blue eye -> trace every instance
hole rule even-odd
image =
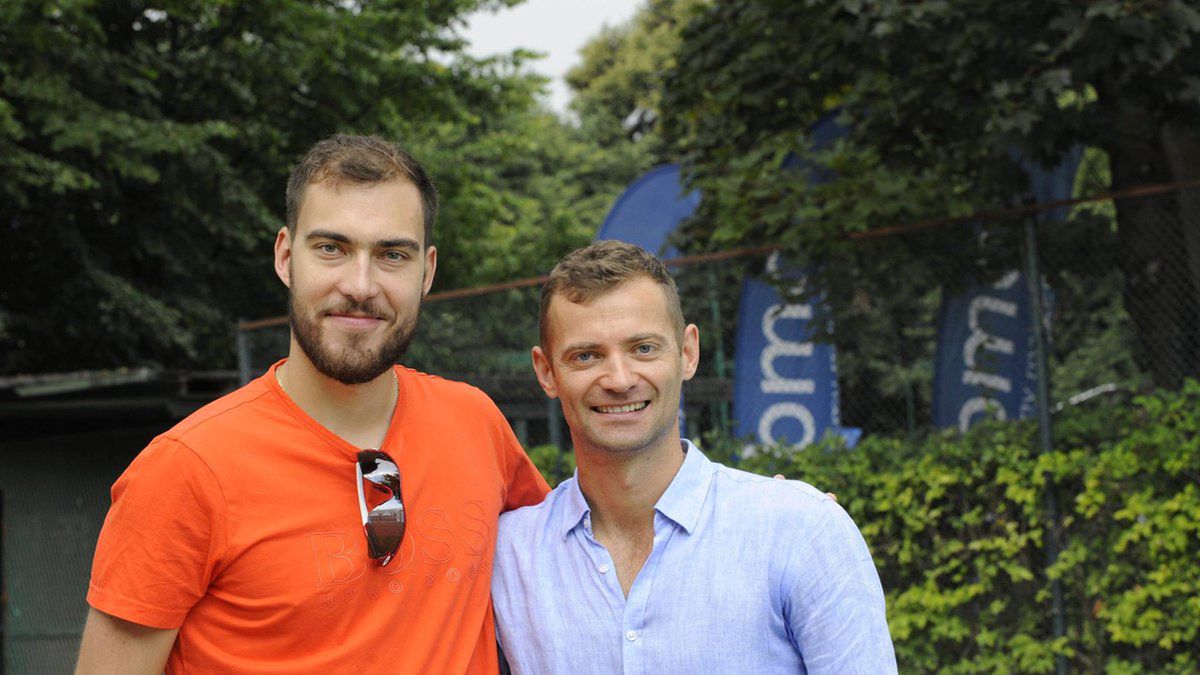
[[[654,345],[648,344],[640,344],[635,347],[635,351],[636,353],[644,355],[652,353],[655,349]]]

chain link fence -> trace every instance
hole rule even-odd
[[[109,488],[140,448],[162,428],[133,426],[121,429],[28,438],[0,438],[0,500],[2,504],[3,545],[0,560],[3,624],[0,674],[71,673],[78,655],[80,634],[88,609],[85,599],[94,548],[109,505]]]
[[[841,424],[871,434],[919,434],[934,427],[935,380],[940,324],[949,301],[978,287],[992,287],[1017,274],[1041,277],[1046,321],[1045,349],[1051,409],[1078,404],[1094,396],[1180,385],[1184,378],[1200,375],[1200,224],[1191,214],[1200,213],[1200,189],[1159,189],[1116,198],[1102,197],[1050,205],[1037,205],[974,218],[897,227],[863,236],[808,264],[833,328],[817,338],[836,345]],[[547,401],[531,372],[529,349],[537,342],[538,278],[491,287],[431,295],[424,306],[418,334],[404,364],[424,371],[472,383],[490,394],[509,418],[526,448],[550,443],[564,448],[569,441],[556,404]],[[673,267],[687,320],[700,326],[702,359],[697,377],[685,387],[686,432],[695,437],[712,430],[731,431],[732,379],[737,367],[734,357],[742,279],[763,275],[767,252],[760,249],[680,259]],[[243,324],[239,342],[244,372],[257,374],[286,353],[288,333],[285,319]]]

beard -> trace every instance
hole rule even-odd
[[[350,334],[342,348],[331,348],[323,336],[324,331],[319,318],[329,313],[363,313],[384,317],[388,316],[371,303],[348,302],[327,305],[311,311],[298,307],[293,293],[289,290],[288,310],[291,329],[300,348],[318,371],[327,377],[347,385],[358,385],[372,381],[397,363],[408,349],[418,324],[419,306],[412,316],[403,319],[391,318],[393,325],[383,339],[383,344],[373,350],[367,344],[371,336],[360,334]]]

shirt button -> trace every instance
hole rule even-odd
[[[609,570],[609,566],[606,564],[600,564],[598,568],[598,571],[602,574],[606,574]]]
[[[625,636],[628,641],[633,642],[637,640],[638,636],[637,632],[631,630],[626,633]]]

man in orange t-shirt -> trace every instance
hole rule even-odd
[[[98,541],[88,598],[90,606],[77,673],[230,672],[295,673],[307,672],[420,673],[495,672],[498,667],[489,592],[498,513],[540,501],[548,489],[493,403],[477,389],[393,365],[411,341],[422,297],[432,285],[437,251],[429,242],[437,205],[436,189],[418,163],[400,148],[379,138],[337,135],[314,146],[291,174],[287,192],[288,220],[275,243],[275,270],[289,290],[290,355],[257,380],[206,406],[151,442],[113,486],[113,503]]]

